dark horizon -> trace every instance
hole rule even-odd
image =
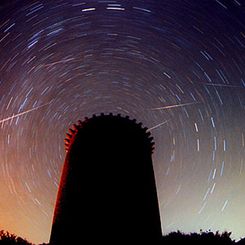
[[[174,244],[179,245],[183,244],[194,245],[198,244],[201,245],[209,244],[210,245],[245,245],[245,238],[238,241],[231,239],[231,232],[226,231],[222,233],[218,231],[214,232],[210,231],[202,231],[201,229],[199,233],[190,233],[186,234],[178,230],[179,231],[174,231],[166,235],[161,237],[161,240],[155,245],[170,245]],[[0,230],[0,245],[7,245],[11,242],[11,244],[22,245],[37,245],[30,242],[14,234],[12,234],[6,231]],[[73,232],[70,236],[70,241],[72,242],[76,240],[80,242],[78,238],[81,236]],[[50,243],[42,243],[38,245],[53,245]],[[121,242],[120,237],[117,242]],[[145,244],[144,242],[141,244]],[[149,243],[152,244],[154,243]]]

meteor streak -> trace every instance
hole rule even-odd
[[[199,103],[201,102],[191,102],[189,103],[179,104],[166,106],[162,107],[153,108],[150,110],[162,110],[175,108],[180,107],[182,107],[195,104]]]
[[[147,128],[147,132],[152,131],[152,130],[157,128],[167,123],[168,123],[169,120],[165,121],[154,126],[148,129]]]
[[[17,114],[14,114],[10,117],[5,118],[1,120],[0,119],[0,123],[4,123],[5,122],[11,120],[15,118],[29,113],[35,110],[37,110],[43,107],[49,105],[47,104],[51,104],[49,103],[51,102],[44,104],[40,106],[38,106],[36,107],[22,112]]]
[[[64,64],[68,62],[73,61],[76,59],[74,58],[66,58],[68,59],[63,59],[55,62],[44,65],[44,67],[48,67],[58,64]]]
[[[150,110],[162,110],[175,108],[180,107],[182,107],[195,104],[199,103],[201,102],[189,102],[191,103],[178,104],[174,105],[170,105],[162,107],[153,108]],[[167,120],[154,126],[148,129],[147,128],[147,132],[157,128],[167,123],[168,123],[169,120]]]
[[[242,86],[235,85],[225,84],[220,84],[210,83],[206,83],[203,85],[210,86],[222,87],[226,87],[241,88],[245,88]]]

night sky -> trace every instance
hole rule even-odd
[[[239,239],[245,236],[245,52],[245,0],[140,0],[91,0],[87,1],[71,0],[28,1],[22,0],[1,0],[0,5],[0,229],[8,230],[35,243],[48,242],[49,238],[57,190],[65,156],[64,143],[65,134],[70,125],[78,120],[101,112],[128,115],[147,126],[152,133],[155,143],[153,158],[161,214],[163,234],[179,229],[185,232],[197,232],[201,229],[206,230],[232,231],[232,238]]]

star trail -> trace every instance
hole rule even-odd
[[[154,137],[155,147],[153,158],[161,215],[163,234],[178,230],[189,232],[204,230],[231,231],[234,240],[245,236],[245,191],[245,26],[245,2],[241,0],[172,0],[150,1],[92,0],[87,1],[71,0],[8,0],[2,0],[0,4],[0,218],[0,229],[4,229],[26,238],[35,243],[48,242],[49,238],[57,190],[65,154],[64,143],[65,133],[71,124],[100,112],[127,115],[146,125]]]

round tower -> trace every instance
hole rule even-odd
[[[50,244],[55,245],[82,244],[94,244],[98,242],[105,244],[118,244],[122,242],[126,244],[137,244],[144,243],[155,244],[162,238],[159,209],[152,161],[153,143],[147,128],[143,128],[142,124],[121,115],[101,115],[80,121],[70,129],[65,140],[65,147],[67,152],[60,182],[54,215],[50,240]]]

